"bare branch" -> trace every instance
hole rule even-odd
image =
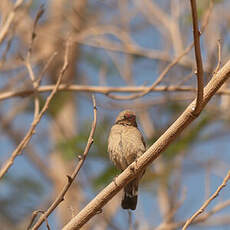
[[[31,125],[27,133],[23,139],[14,151],[10,157],[2,167],[0,170],[0,179],[5,175],[8,170],[13,164],[16,157],[21,154],[24,148],[26,147],[35,131],[36,126],[37,126],[41,119],[44,114],[48,108],[49,105],[52,99],[58,90],[58,88],[61,82],[65,72],[68,67],[68,62],[69,46],[69,42],[67,42],[66,51],[64,59],[64,63],[61,70],[56,84],[51,93],[48,97],[40,113],[36,116]]]
[[[142,97],[146,95],[154,89],[163,79],[172,67],[176,65],[192,48],[193,46],[193,44],[192,44],[186,48],[182,53],[181,55],[180,55],[176,58],[167,66],[156,80],[156,81],[143,92],[139,94],[136,94],[128,96],[119,96],[111,95],[107,94],[107,96],[113,99],[120,100],[131,100],[136,99],[140,97]]]
[[[196,104],[194,110],[194,114],[199,114],[202,108],[203,98],[203,91],[204,87],[203,76],[204,75],[203,68],[201,52],[200,45],[200,33],[198,25],[198,17],[197,13],[196,0],[190,0],[191,7],[192,13],[193,31],[194,43],[195,49],[195,53],[197,69],[196,73],[197,77],[197,93]]]
[[[38,211],[34,211],[31,218],[30,222],[27,228],[27,230],[29,230],[30,229],[32,224],[33,224],[33,222],[39,213],[42,213],[43,215],[44,211],[40,210],[36,210]],[[48,219],[46,218],[45,220],[47,229],[50,230],[51,230],[51,229],[48,223]]]
[[[37,81],[34,74],[31,63],[31,57],[33,44],[36,36],[35,30],[36,31],[37,24],[40,18],[44,12],[44,10],[43,6],[41,6],[35,18],[34,24],[32,30],[30,42],[29,46],[25,63],[28,70],[29,75],[33,85],[34,89],[35,98],[34,99],[34,120],[39,114],[40,105],[38,96],[37,89],[39,85],[40,81]]]
[[[209,205],[209,203],[217,197],[222,189],[226,186],[227,183],[230,178],[230,171],[228,171],[228,172],[222,183],[218,188],[214,194],[207,200],[204,203],[201,207],[192,217],[187,220],[185,225],[184,226],[182,230],[186,230],[188,226],[192,223],[195,218],[203,212],[204,212],[205,208]]]
[[[102,191],[79,213],[62,229],[65,230],[71,230],[78,229],[81,227],[90,219],[96,214],[98,210],[101,210],[104,205],[123,188],[123,186],[133,179],[158,157],[175,139],[196,117],[193,113],[193,109],[196,102],[195,99],[187,108],[183,113],[168,129],[143,155],[134,162],[116,178],[116,183],[112,182]],[[218,73],[214,75],[208,84],[205,88],[204,93],[204,100],[202,106],[202,110],[204,107],[221,86],[230,76],[230,59]]]
[[[27,228],[27,230],[29,230],[31,227],[35,219],[38,215],[39,213],[43,213],[43,211],[41,210],[35,210],[37,211],[33,211],[29,224]]]
[[[45,163],[42,159],[37,153],[32,146],[33,145],[28,144],[26,150],[25,155],[31,163],[32,162],[35,166],[46,179],[50,181],[55,178],[56,174],[52,172],[52,171]],[[12,119],[8,120],[3,119],[3,116],[0,115],[0,121],[2,130],[7,134],[16,145],[17,146],[20,142],[24,135],[20,132],[16,130],[13,129],[12,124]]]
[[[221,41],[219,40],[217,41],[218,55],[218,60],[217,65],[214,71],[214,73],[218,72],[220,68],[221,64]]]
[[[6,21],[2,27],[0,31],[0,44],[4,41],[5,37],[6,37],[10,27],[15,17],[17,9],[21,6],[24,1],[25,0],[17,0],[14,5],[14,7],[12,11],[8,16],[6,20]]]
[[[217,213],[218,212],[229,206],[230,206],[230,200],[226,200],[218,204],[212,208],[209,212],[205,213],[197,218],[197,219],[192,222],[191,225],[193,225],[204,222],[205,221],[210,217]],[[183,225],[187,222],[185,221],[181,221],[179,222],[171,223],[167,223],[163,225],[158,226],[156,229],[157,230],[169,230],[177,229],[184,226]]]
[[[78,174],[80,170],[83,165],[91,146],[93,143],[93,137],[95,132],[96,126],[97,116],[97,112],[96,103],[94,95],[92,95],[93,104],[94,118],[89,136],[88,141],[83,154],[79,157],[79,161],[74,171],[71,176],[69,176],[67,175],[68,180],[66,185],[63,188],[60,193],[52,204],[48,209],[40,218],[37,222],[33,227],[32,230],[35,230],[39,228],[39,227],[48,217],[55,209],[64,199],[64,197],[74,180]]]
[[[108,94],[114,92],[128,93],[141,92],[146,92],[150,88],[146,86],[134,86],[120,87],[98,86],[83,85],[65,84],[60,84],[58,91],[66,91],[85,92],[89,92],[103,94],[107,95]],[[196,92],[196,89],[190,86],[171,85],[169,86],[160,85],[155,87],[150,91],[153,92],[177,92],[175,91],[184,92]],[[29,96],[34,93],[34,89],[24,89],[26,90],[11,91],[0,93],[0,101],[8,99],[15,97],[24,97]],[[54,89],[55,85],[45,85],[47,86],[42,86],[38,87],[37,91],[40,93],[51,91]],[[224,94],[229,95],[230,93],[230,89],[226,88],[228,89],[221,89],[215,94],[224,95]]]

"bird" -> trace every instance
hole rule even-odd
[[[124,110],[118,114],[117,119],[116,117],[115,123],[111,128],[108,140],[108,151],[110,159],[113,163],[117,169],[123,171],[132,163],[146,151],[146,145],[142,134],[138,128],[136,120],[136,115],[134,111],[130,110]],[[135,210],[137,205],[138,193],[138,187],[139,181],[145,172],[143,171],[135,178],[124,187],[124,193],[121,204],[122,209],[126,209]]]

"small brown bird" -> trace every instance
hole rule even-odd
[[[135,113],[129,110],[125,110],[120,112],[116,119],[115,123],[112,127],[110,133],[108,141],[108,151],[110,155],[110,159],[119,170],[124,170],[133,162],[145,152],[146,148],[144,140],[142,135],[137,126],[136,117]],[[136,210],[138,191],[138,184],[140,179],[143,175],[144,171],[136,178],[127,184],[124,188],[124,194],[121,205],[123,209],[129,209]]]

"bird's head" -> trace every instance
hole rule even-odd
[[[133,111],[129,110],[125,110],[121,112],[120,112],[117,117],[115,123],[118,124],[124,125],[137,127],[136,119],[136,115]]]

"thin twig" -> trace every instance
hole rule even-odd
[[[196,104],[194,110],[194,114],[199,114],[201,110],[203,101],[203,91],[204,87],[203,76],[204,74],[202,60],[200,45],[200,33],[198,25],[198,17],[197,13],[196,0],[190,0],[191,7],[192,13],[193,31],[194,42],[195,50],[195,54],[197,70],[196,72],[197,78],[197,93]]]
[[[91,130],[89,136],[86,147],[85,148],[84,153],[79,157],[79,161],[76,167],[71,176],[67,175],[67,179],[68,179],[67,183],[62,189],[60,193],[55,200],[48,209],[39,219],[35,225],[33,226],[32,230],[35,230],[39,228],[39,227],[48,217],[54,210],[64,199],[64,197],[74,180],[75,179],[84,163],[91,146],[93,143],[93,137],[95,132],[97,119],[97,112],[96,103],[94,95],[92,95],[93,104],[94,118],[92,124]]]
[[[43,213],[45,212],[41,210],[37,210],[33,212],[30,222],[27,228],[27,230],[29,230],[31,227],[35,219],[39,213],[45,214]],[[47,229],[50,230],[51,230],[51,229],[48,223],[48,219],[46,218],[45,220]]]
[[[32,162],[39,171],[49,182],[53,180],[55,178],[56,174],[52,172],[52,170],[46,165],[44,161],[36,152],[32,147],[30,144],[28,144],[26,150],[25,155],[28,159],[31,163]],[[20,143],[21,139],[23,139],[23,134],[17,130],[13,129],[12,124],[12,119],[3,119],[3,117],[6,118],[2,115],[0,115],[0,119],[1,129],[4,130],[5,134],[9,136],[16,146]]]
[[[27,230],[29,230],[31,227],[35,219],[39,213],[43,213],[43,211],[41,210],[35,210],[37,211],[33,211],[30,221],[28,225]]]
[[[20,6],[21,6],[24,1],[25,0],[17,0],[14,5],[13,9],[9,14],[6,20],[6,21],[2,27],[0,31],[0,44],[4,41],[5,37],[6,37],[10,27],[14,20],[16,13],[16,12]]]
[[[226,200],[226,201],[220,203],[215,206],[208,212],[204,213],[200,216],[195,219],[191,224],[192,225],[198,224],[206,221],[207,219],[215,214],[220,211],[229,206],[230,206],[230,200]],[[178,222],[170,223],[166,223],[162,225],[160,225],[155,229],[158,230],[169,230],[177,229],[183,227],[183,225],[187,222],[185,221],[180,221]]]
[[[219,40],[217,41],[218,55],[218,60],[217,65],[214,71],[214,73],[217,73],[220,68],[221,64],[221,41]]]
[[[127,96],[113,95],[107,94],[107,96],[113,99],[120,100],[131,100],[136,99],[142,97],[146,95],[154,89],[163,79],[172,67],[174,67],[188,52],[192,49],[193,45],[193,44],[189,46],[188,46],[182,53],[169,64],[167,66],[156,80],[151,86],[147,87],[148,88],[144,91],[138,94],[131,95]]]
[[[44,9],[43,6],[41,6],[35,18],[33,26],[31,35],[30,42],[27,54],[26,61],[25,63],[28,70],[28,72],[32,82],[34,90],[34,97],[35,95],[34,102],[34,121],[39,114],[40,104],[40,103],[37,91],[38,86],[39,88],[40,81],[38,82],[35,77],[32,67],[31,62],[31,57],[33,45],[34,41],[36,37],[36,29],[38,22],[40,18],[43,14],[44,13]]]
[[[195,223],[202,222],[203,222],[208,219],[208,218],[216,213],[221,210],[229,206],[230,206],[230,200],[227,200],[218,204],[212,209],[209,212],[205,213],[194,221]]]
[[[214,6],[214,0],[211,0],[209,4],[209,7],[205,13],[203,19],[202,18],[202,23],[200,33],[200,35],[203,34],[204,31],[209,21],[211,14],[212,11]]]
[[[107,94],[107,96],[113,99],[120,100],[131,100],[136,99],[142,97],[146,95],[154,89],[163,79],[166,76],[170,69],[180,62],[183,57],[190,52],[190,51],[193,47],[195,44],[195,50],[196,58],[198,55],[199,64],[197,68],[198,86],[197,97],[197,101],[195,109],[195,112],[198,112],[197,105],[201,102],[202,104],[203,94],[203,68],[200,50],[200,45],[199,40],[200,36],[204,31],[208,23],[213,6],[213,2],[211,1],[210,5],[205,18],[204,18],[202,26],[201,31],[198,30],[198,21],[197,14],[196,10],[192,9],[193,16],[194,36],[194,42],[193,42],[177,57],[170,63],[169,63],[160,75],[153,83],[151,86],[150,86],[144,91],[142,93],[130,95],[129,96],[113,95]],[[191,3],[195,1],[191,0]]]
[[[61,70],[56,84],[52,91],[46,100],[44,105],[41,111],[38,115],[33,121],[27,133],[23,139],[11,155],[10,157],[5,163],[0,170],[0,179],[5,175],[8,170],[13,164],[16,157],[21,154],[24,148],[26,147],[35,131],[36,126],[37,126],[41,119],[44,114],[48,108],[49,105],[52,99],[58,90],[58,88],[66,71],[68,67],[69,44],[69,42],[67,42],[65,55],[64,58],[64,63]]]
[[[38,76],[36,82],[37,80],[38,86],[39,86],[42,79],[48,68],[54,59],[55,57],[58,53],[56,52],[54,52],[50,57],[43,68],[41,72]],[[38,88],[37,89],[38,91]]]
[[[4,51],[3,51],[0,59],[2,59],[2,63],[0,65],[1,66],[5,64],[6,62],[7,55],[11,47],[13,39],[14,39],[14,33],[15,33],[13,29],[12,28],[12,32],[9,33],[9,37],[6,43],[7,43],[5,46]]]
[[[217,197],[222,189],[225,187],[227,183],[230,178],[230,170],[229,170],[221,185],[218,188],[214,194],[207,200],[206,200],[199,210],[190,218],[186,221],[186,223],[183,228],[182,230],[186,230],[188,226],[192,223],[195,218],[203,212],[204,212],[205,208],[209,205],[209,203]]]
[[[100,48],[113,51],[114,52],[120,52],[128,54],[137,55],[152,59],[156,59],[168,62],[172,62],[170,57],[167,53],[154,50],[150,50],[145,48],[141,48],[130,39],[128,39],[124,38],[125,31],[119,30],[116,28],[106,26],[104,27],[94,27],[84,31],[84,32],[79,34],[75,37],[74,41],[78,43],[88,45],[93,47]],[[97,35],[101,35],[107,33],[111,33],[123,42],[123,44],[128,43],[128,46],[121,46],[115,43],[111,42],[104,38],[105,39],[100,39],[96,37]],[[203,33],[209,21],[210,17],[214,4],[213,5],[213,0],[211,0],[208,8],[204,15],[202,22],[201,30],[201,34]],[[186,61],[184,62],[180,62],[181,66],[192,68],[190,67],[194,64],[193,63]],[[96,38],[95,37],[92,41],[86,38],[95,35]],[[193,47],[194,43],[192,42],[188,47],[192,46],[191,48]]]

